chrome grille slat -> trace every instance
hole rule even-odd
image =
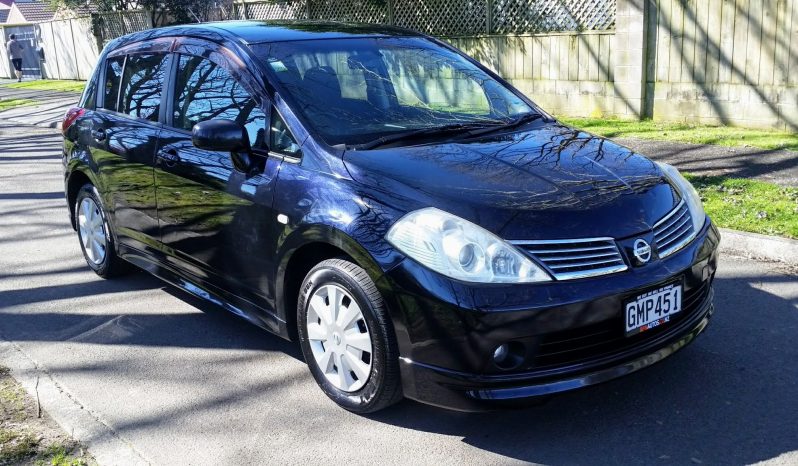
[[[583,252],[601,250],[607,249],[611,250],[615,250],[617,248],[614,246],[602,246],[604,247],[588,248],[578,248],[558,249],[554,250],[550,249],[548,250],[544,249],[540,250],[534,249],[529,249],[529,252],[533,254],[555,254],[575,252]]]
[[[673,235],[678,233],[683,230],[683,226],[692,220],[688,217],[683,219],[676,227],[674,227],[667,233],[656,241],[661,242],[668,242],[667,240]]]
[[[664,249],[668,245],[678,240],[686,234],[689,234],[691,230],[691,225],[684,225],[677,230],[674,230],[666,236],[663,240],[658,242],[659,246]]]
[[[679,250],[693,238],[695,234],[689,210],[683,199],[678,205],[654,226],[654,237],[657,245],[659,256],[662,258],[669,256]]]
[[[605,257],[609,257],[616,256],[616,253],[614,251],[610,252],[596,254],[589,254],[581,255],[566,257],[552,257],[544,259],[547,261],[551,261],[556,262],[577,260],[584,259],[591,259]]]
[[[511,241],[543,266],[558,280],[566,280],[604,275],[624,271],[627,267],[613,238],[587,238],[583,239],[524,241]]]
[[[548,266],[552,269],[558,269],[572,268],[585,267],[596,265],[608,264],[612,264],[616,262],[615,260],[603,260],[599,261],[580,262],[572,264],[551,264]]]
[[[684,217],[686,212],[681,209],[682,203],[670,214],[663,220],[657,223],[654,227],[655,231],[665,231],[669,230],[672,225],[677,222]],[[662,225],[665,221],[669,221],[669,223]]]

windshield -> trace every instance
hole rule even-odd
[[[304,115],[304,120],[314,127],[328,145],[357,145],[395,134],[462,124],[474,126],[506,122],[535,111],[519,97],[462,56],[421,37],[379,38],[374,37],[333,40],[305,40],[256,45],[255,52],[274,73],[285,91],[295,103],[294,110]]]

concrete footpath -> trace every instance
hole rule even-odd
[[[80,93],[53,91],[47,91],[9,88],[5,85],[17,82],[10,80],[0,80],[0,99],[28,99],[36,101],[36,104],[13,108],[0,113],[0,121],[50,128],[57,128],[63,120],[66,111],[77,103],[80,97]]]

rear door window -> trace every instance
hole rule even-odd
[[[128,56],[124,69],[121,88],[122,89],[119,107],[118,111],[137,118],[157,122],[159,118],[162,89],[167,70],[167,63],[166,54],[143,54]]]
[[[121,80],[123,72],[125,57],[121,56],[107,59],[104,82],[104,93],[103,108],[114,111],[117,110],[118,99]]]
[[[180,55],[177,77],[173,117],[173,126],[179,129],[190,131],[196,123],[213,119],[224,119],[238,122],[247,128],[252,149],[267,149],[266,126],[266,115],[260,108],[256,101],[226,69],[205,58],[185,55]]]

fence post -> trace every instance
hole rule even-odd
[[[248,2],[244,1],[243,1],[241,5],[243,8],[243,19],[247,20],[248,18],[249,20],[249,9]]]
[[[487,10],[486,11],[486,24],[487,34],[491,34],[493,30],[493,10],[494,0],[487,0],[486,5]]]
[[[102,52],[104,46],[103,42],[101,21],[103,21],[103,18],[99,14],[95,13],[90,14],[91,19],[91,23],[92,35],[94,36],[98,51]]]
[[[311,4],[311,0],[305,0],[306,4],[306,9],[307,19],[309,20],[313,19],[312,17]]]
[[[614,59],[614,79],[615,99],[614,112],[617,116],[629,119],[639,119],[645,116],[645,71],[646,67],[645,58],[647,33],[646,0],[617,0],[616,23],[616,47],[613,51]]]
[[[394,1],[395,0],[386,0],[387,6],[387,20],[389,25],[395,25]]]
[[[123,14],[121,11],[117,14],[119,15],[120,26],[122,31],[122,35],[128,34],[127,33]]]

